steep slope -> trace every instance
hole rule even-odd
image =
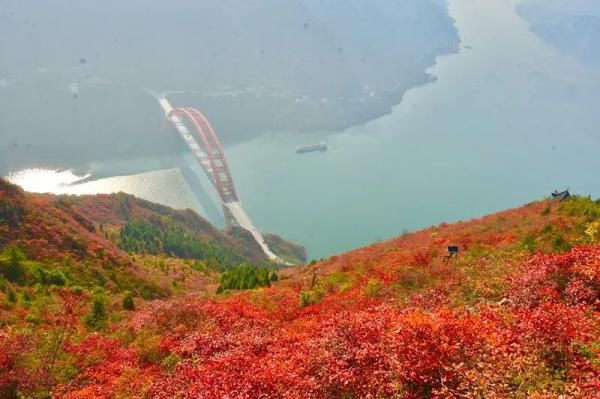
[[[242,229],[218,230],[191,210],[179,211],[123,194],[78,197],[72,196],[37,195],[27,193],[0,179],[0,245],[4,248],[17,248],[23,252],[20,256],[32,261],[45,264],[46,269],[68,274],[72,283],[84,286],[104,286],[115,292],[130,290],[146,298],[170,295],[173,291],[173,283],[181,282],[179,289],[200,289],[207,285],[214,285],[212,272],[234,268],[242,263],[267,264],[266,258],[256,243]],[[166,264],[173,264],[173,268],[168,268]]]
[[[319,262],[286,271],[283,279],[269,288],[202,298],[188,296],[148,302],[100,333],[93,333],[76,322],[68,329],[71,339],[59,349],[64,369],[72,370],[67,374],[51,373],[53,384],[29,386],[24,376],[42,355],[31,346],[35,338],[22,329],[25,322],[16,318],[0,335],[7,384],[14,390],[34,395],[51,389],[58,398],[104,397],[203,398],[228,397],[342,398],[557,397],[595,397],[600,381],[600,203],[577,197],[562,203],[546,200],[467,222],[440,225]],[[459,255],[450,259],[445,258],[448,245],[459,245]]]
[[[0,241],[3,249],[10,247],[19,248],[21,252],[20,257],[44,263],[48,269],[72,273],[74,283],[87,283],[87,285],[103,285],[110,279],[118,286],[121,282],[124,287],[133,287],[146,297],[165,296],[169,287],[160,287],[149,279],[146,269],[113,243],[98,232],[95,224],[75,210],[66,202],[58,197],[27,194],[19,188],[0,179]],[[113,279],[107,278],[108,274],[113,274]],[[38,274],[31,269],[30,274]]]
[[[162,230],[173,230],[174,226],[209,242],[222,253],[216,260],[221,268],[230,268],[238,264],[242,261],[249,261],[253,263],[264,263],[268,261],[261,249],[249,233],[243,229],[236,227],[230,227],[223,231],[218,230],[206,220],[191,210],[175,210],[168,207],[142,200],[126,194],[120,193],[115,195],[75,196],[63,197],[63,201],[68,202],[75,210],[96,223],[108,228],[116,228],[122,232],[122,228],[130,226],[135,223],[144,222]],[[269,234],[271,241],[279,244],[274,247],[275,253],[282,256],[294,263],[300,263],[304,261],[306,256],[304,249],[301,245],[289,242],[275,235]],[[180,257],[191,257],[180,253],[176,255]],[[149,252],[145,249],[137,252]]]

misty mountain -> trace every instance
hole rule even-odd
[[[531,29],[544,40],[558,49],[565,55],[571,56],[585,63],[593,65],[600,65],[600,3],[590,0],[577,0],[568,2],[556,0],[545,1],[533,0],[526,0],[519,8],[520,13],[530,22]]]
[[[121,156],[170,156],[184,150],[176,136],[161,129],[159,108],[143,88],[185,91],[172,97],[176,105],[198,107],[209,117],[225,143],[248,139],[266,130],[314,131],[340,129],[375,118],[390,111],[408,88],[430,81],[425,70],[434,63],[437,55],[455,51],[458,38],[443,0],[377,1],[257,0],[244,1],[220,0],[153,2],[141,0],[105,2],[61,0],[44,2],[3,0],[0,16],[0,149],[4,163],[0,168],[10,167],[11,159],[40,158],[63,161],[67,153],[75,163]]]

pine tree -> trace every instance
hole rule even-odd
[[[95,330],[101,330],[105,326],[108,316],[105,303],[101,298],[95,298],[93,302],[91,312],[87,315],[85,319],[85,323],[90,329]]]
[[[124,297],[123,300],[122,304],[124,309],[127,310],[134,310],[135,308],[135,306],[132,294],[131,292],[127,292]]]

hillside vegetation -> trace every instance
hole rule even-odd
[[[44,265],[39,252],[68,254],[100,268],[114,259],[136,259],[135,266],[152,260],[194,265],[200,275],[212,275],[201,260],[180,260],[176,249],[165,259],[165,234],[178,234],[146,217],[123,237],[115,226],[126,226],[143,211],[133,206],[127,217],[99,219],[100,211],[86,214],[86,219],[104,223],[109,240],[97,242],[108,250],[103,261],[64,244],[64,238],[39,249],[32,239],[9,240],[3,234],[0,348],[0,397],[115,398],[421,398],[596,397],[600,382],[600,204],[588,198],[576,197],[564,202],[545,200],[470,221],[436,226],[311,264],[279,271],[275,279],[271,270],[249,266],[237,267],[213,280],[220,294],[201,293],[193,287],[180,288],[169,298],[147,300],[130,294],[136,285],[116,297],[90,284],[84,288],[72,286],[69,279],[75,264],[59,266],[59,273],[35,274],[35,268]],[[20,231],[24,238],[30,216],[15,204],[25,197],[13,187],[5,186],[0,207],[4,231]],[[108,200],[102,196],[71,200],[70,209]],[[459,255],[452,258],[445,257],[448,245],[459,245]],[[89,227],[65,232],[65,237],[89,231]],[[118,244],[136,254],[130,257]]]

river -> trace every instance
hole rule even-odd
[[[429,72],[436,77],[436,82],[410,90],[392,113],[366,124],[338,133],[296,134],[292,132],[268,132],[256,139],[224,149],[243,205],[259,230],[276,233],[306,245],[310,258],[320,258],[430,225],[467,219],[542,198],[556,188],[569,188],[576,193],[600,197],[600,113],[596,110],[600,99],[600,72],[564,56],[530,32],[528,24],[517,13],[515,0],[449,0],[449,11],[456,23],[462,43],[459,53],[441,57]],[[110,178],[73,186],[64,184],[77,178],[68,172],[53,173],[35,170],[12,175],[12,179],[30,190],[75,193],[125,191],[179,208],[190,207],[207,214],[177,170],[164,170],[136,176]],[[295,155],[295,146],[326,140],[332,148],[328,152]]]

